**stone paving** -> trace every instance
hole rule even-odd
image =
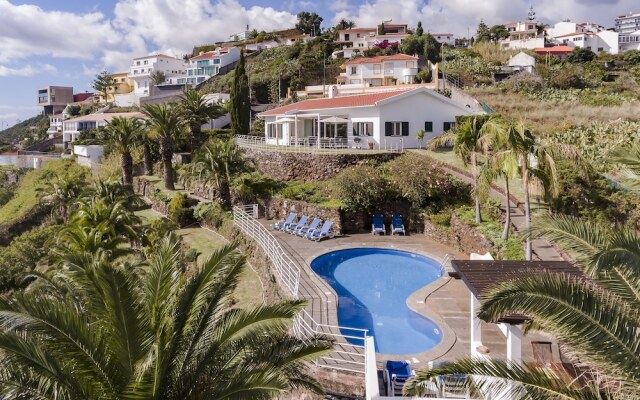
[[[336,250],[358,247],[377,247],[411,251],[428,256],[439,261],[443,260],[447,254],[451,254],[454,258],[467,259],[469,255],[460,253],[450,247],[428,240],[424,235],[394,236],[373,236],[369,234],[354,234],[313,242],[278,231],[272,231],[283,247],[301,268],[300,294],[309,300],[312,316],[319,323],[337,325],[337,298],[332,288],[328,285],[311,270],[310,264],[313,259],[322,254]],[[469,355],[470,347],[470,321],[469,317],[470,293],[462,281],[452,279],[446,276],[411,295],[407,301],[410,308],[428,317],[438,324],[443,329],[443,341],[432,350],[418,354],[399,356],[377,354],[378,364],[387,359],[401,359],[411,361],[415,368],[426,367],[426,362],[434,360],[455,360]],[[506,339],[495,325],[482,323],[482,342],[490,351],[490,355],[499,358],[506,358]],[[531,340],[553,341],[548,337],[538,333],[523,338],[522,353],[524,361],[533,359]],[[271,222],[261,219],[260,222],[266,226]],[[553,346],[555,353],[558,346]]]

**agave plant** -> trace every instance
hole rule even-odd
[[[41,288],[0,298],[0,392],[5,399],[35,398],[40,399],[268,399],[292,388],[305,388],[321,393],[318,383],[306,372],[306,363],[329,350],[331,344],[321,337],[311,337],[301,340],[287,333],[293,317],[304,305],[300,301],[288,301],[244,310],[231,307],[231,299],[246,262],[232,244],[219,249],[190,277],[184,275],[179,239],[171,235],[155,245],[147,263],[137,265],[120,262],[100,251],[72,266],[57,271],[58,278],[43,282]]]

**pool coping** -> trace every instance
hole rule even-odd
[[[409,295],[406,301],[407,307],[420,315],[429,319],[438,325],[442,332],[442,340],[435,347],[423,352],[401,355],[389,354],[376,352],[377,357],[387,360],[405,360],[414,365],[426,361],[436,360],[447,354],[453,347],[458,339],[454,330],[447,324],[443,318],[426,305],[427,297],[447,284],[450,280],[445,269],[441,277]],[[335,306],[335,318],[337,322],[337,313],[338,295],[330,285],[311,268],[311,262],[322,255],[342,250],[365,248],[376,248],[390,250],[397,250],[422,255],[442,264],[442,258],[426,251],[413,248],[397,243],[386,245],[382,244],[354,243],[334,246],[330,249],[325,249],[315,252],[304,260],[306,265],[314,278],[320,281],[331,292]]]

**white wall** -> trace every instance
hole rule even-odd
[[[500,42],[500,43],[503,48],[514,49],[532,49],[544,47],[545,42],[543,38],[529,38],[531,39],[511,40],[504,40]]]
[[[396,60],[394,61],[387,61],[379,63],[347,64],[346,77],[346,84],[363,84],[365,80],[380,79],[379,85],[384,85],[384,78],[391,77],[402,83],[413,83],[417,70],[417,60]],[[374,65],[380,65],[379,72],[375,73]],[[412,70],[410,75],[405,75],[407,68]],[[356,74],[351,74],[352,67],[356,67]]]

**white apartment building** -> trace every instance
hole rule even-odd
[[[602,52],[613,54],[618,54],[619,50],[619,32],[609,31],[599,24],[589,23],[578,23],[563,21],[555,24],[552,28],[548,29],[547,33],[550,40],[559,45],[563,45],[571,47],[585,48],[597,53]]]
[[[434,37],[437,42],[450,46],[455,46],[455,38],[453,34],[449,33],[430,33],[430,35]]]
[[[619,51],[622,52],[630,50],[640,50],[640,30],[639,30],[631,34],[619,34]]]
[[[187,71],[186,65],[183,60],[170,56],[162,54],[157,54],[133,59],[128,76],[134,83],[133,93],[138,97],[144,97],[150,95],[150,89],[154,84],[151,78],[151,73],[157,71],[163,72],[165,76],[165,82],[178,76],[186,75]]]
[[[203,82],[212,76],[217,75],[221,70],[225,72],[228,68],[236,63],[240,58],[240,49],[237,47],[226,47],[207,52],[202,52],[197,56],[191,58],[188,63],[186,73],[176,76],[168,78],[164,83],[171,84],[183,84],[196,85]]]
[[[331,55],[335,58],[341,57],[346,59],[350,59],[357,54],[362,54],[365,50],[382,45],[398,45],[410,35],[406,24],[384,24],[384,34],[378,33],[382,31],[381,26],[374,28],[355,28],[340,30],[338,43],[343,45],[342,49],[336,51]]]
[[[640,30],[640,13],[630,13],[626,15],[618,16],[615,20],[615,30],[622,35],[629,35],[634,33]]]
[[[126,118],[145,118],[144,114],[137,112],[130,112],[128,113],[109,113],[91,114],[70,119],[63,121],[63,144],[65,149],[68,148],[68,143],[75,141],[81,131],[94,129],[105,126],[113,119],[117,117]]]
[[[507,39],[500,41],[501,47],[509,49],[532,49],[544,47],[545,44],[544,35],[538,34],[536,21],[526,21],[522,22],[514,22],[503,24],[511,36]]]
[[[233,34],[228,37],[228,41],[232,42],[248,40],[250,38],[251,34],[250,30],[247,30]]]
[[[364,86],[388,86],[413,83],[418,70],[418,57],[401,54],[395,55],[364,58],[358,58],[345,62],[346,72],[342,73],[338,76],[338,84],[353,85],[360,84]]]
[[[58,134],[62,132],[63,127],[63,123],[64,117],[62,113],[57,113],[59,114],[54,114],[49,116],[50,125],[47,131],[49,138],[52,138]]]

